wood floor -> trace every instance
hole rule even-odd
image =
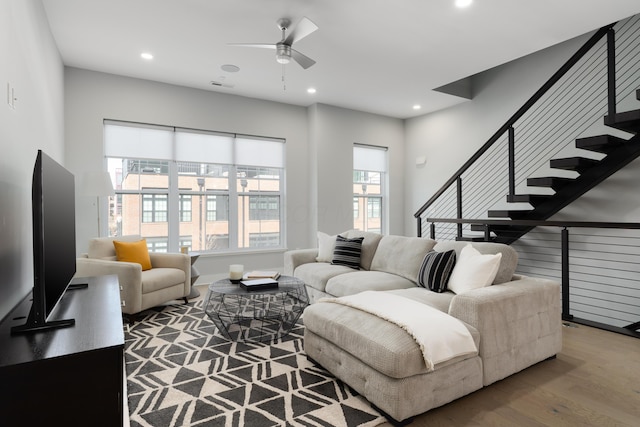
[[[575,324],[563,327],[563,351],[554,359],[542,362],[512,376],[439,408],[434,409],[415,418],[409,427],[460,426],[618,426],[640,426],[640,339]],[[381,426],[391,426],[386,423]]]

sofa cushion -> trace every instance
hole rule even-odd
[[[346,238],[352,238],[363,237],[362,248],[360,262],[360,267],[365,270],[370,270],[372,261],[380,241],[383,236],[378,233],[359,231],[361,230],[350,230],[346,232]]]
[[[444,252],[430,251],[425,255],[418,274],[417,280],[419,285],[432,291],[439,293],[444,292],[447,288],[447,284],[456,262],[456,254],[454,250]]]
[[[482,254],[492,254],[501,253],[502,255],[499,268],[495,278],[492,284],[499,284],[511,281],[517,266],[518,258],[517,252],[510,246],[501,243],[485,242],[474,242],[470,244]],[[436,244],[434,250],[442,252],[453,249],[459,257],[461,251],[469,242],[449,241],[444,241]]]
[[[436,241],[426,238],[410,237],[391,235],[386,235],[381,238],[371,264],[371,270],[388,272],[398,275],[417,283],[417,275],[424,257],[434,246]]]
[[[339,304],[313,304],[305,309],[303,319],[306,328],[354,356],[377,371],[392,378],[405,378],[428,372],[419,346],[409,334],[397,325],[366,312]],[[475,356],[465,355],[435,365],[435,370]],[[472,336],[476,345],[479,345],[480,337],[478,331],[470,325],[465,324]]]
[[[327,281],[333,277],[355,271],[347,266],[333,265],[326,263],[317,263],[306,263],[299,266],[294,270],[294,276],[300,279],[308,286],[316,289],[320,291],[325,292]]]
[[[333,277],[326,282],[325,292],[338,297],[352,295],[366,290],[381,291],[396,289],[403,289],[411,287],[415,287],[415,283],[400,276],[378,271],[365,271],[363,270],[355,272],[352,269],[351,272]]]
[[[333,256],[331,263],[333,265],[343,265],[355,269],[360,269],[360,259],[363,237],[361,237],[350,239],[338,235],[336,238],[336,243]]]
[[[497,273],[502,255],[501,253],[493,254],[481,254],[470,243],[461,250],[460,255],[452,273],[447,287],[456,294],[460,294],[471,290],[488,286],[492,284]]]
[[[164,289],[171,286],[183,283],[186,281],[186,276],[183,270],[175,268],[155,268],[149,270],[143,271],[141,276],[142,282],[142,294],[144,294]]]

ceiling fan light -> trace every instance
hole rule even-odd
[[[278,54],[277,56],[276,54],[276,61],[281,64],[288,64],[290,61],[290,56],[286,55],[282,55]]]

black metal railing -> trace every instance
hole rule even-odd
[[[535,272],[536,277],[542,276],[560,281],[562,285],[562,319],[569,321],[640,338],[640,291],[633,284],[637,282],[633,277],[640,277],[640,249],[631,254],[623,252],[624,246],[640,247],[640,233],[631,237],[629,231],[640,230],[640,223],[622,222],[539,221],[523,220],[458,219],[444,218],[428,218],[431,239],[438,240],[437,224],[474,224],[484,227],[488,230],[491,226],[512,226],[543,227],[557,231],[548,233],[543,250],[547,265],[545,273]],[[576,247],[575,251],[581,251],[580,257],[571,254],[570,229],[625,230],[614,244],[621,249],[613,251],[604,250],[606,245],[612,246],[611,242],[600,241],[587,249]],[[582,285],[586,279],[576,279],[571,286],[572,263],[582,259],[582,266],[588,266],[593,262],[586,252],[594,252],[593,258],[604,264],[603,258],[609,258],[609,264],[618,264],[604,271],[604,275],[612,277],[617,283],[613,285],[608,284],[604,286],[596,281],[594,286]],[[577,303],[572,307],[572,296],[579,298],[586,295],[591,302],[596,301],[601,306],[607,307],[605,313],[599,317],[604,321],[597,321],[573,315],[573,311],[585,312],[585,303]],[[519,262],[518,273],[524,275],[528,274],[526,262],[522,268]],[[559,228],[560,240],[547,237],[553,234],[557,236]],[[618,278],[612,271],[624,272]],[[577,246],[581,243],[577,239],[573,244]],[[573,274],[581,274],[577,268]],[[589,315],[587,307],[587,317],[594,317]],[[594,267],[600,269],[602,265]],[[623,285],[625,280],[628,286]]]
[[[425,231],[422,224],[424,216],[445,217],[484,217],[490,208],[504,200],[513,201],[518,189],[526,185],[526,179],[547,166],[552,156],[571,147],[577,138],[593,128],[594,124],[603,125],[602,116],[615,114],[618,100],[626,97],[640,85],[640,72],[637,58],[640,54],[640,18],[636,16],[619,23],[608,25],[595,32],[587,41],[548,81],[489,138],[414,215],[417,221],[417,232],[420,237]],[[455,226],[455,237],[461,237],[463,230],[462,223]]]

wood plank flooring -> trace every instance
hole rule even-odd
[[[640,339],[575,324],[568,324],[563,329],[563,349],[556,359],[544,361],[516,374],[439,408],[434,409],[415,418],[409,427],[462,426],[532,426],[640,426]],[[381,426],[392,426],[386,423]]]

